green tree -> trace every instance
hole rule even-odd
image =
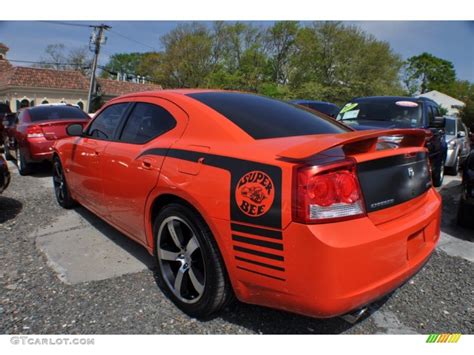
[[[208,29],[204,24],[196,23],[179,25],[174,29],[162,37],[161,40],[164,50],[161,57],[159,66],[154,74],[154,80],[159,82],[168,87],[174,88],[191,87],[204,87],[207,85],[208,77],[213,68],[212,56],[212,37]]]
[[[339,22],[315,22],[303,28],[298,33],[296,39],[297,52],[292,59],[293,72],[290,79],[290,85],[293,91],[299,94],[301,98],[325,100],[335,102],[340,104],[356,96],[400,94],[402,90],[400,84],[398,75],[401,64],[400,57],[392,51],[388,43],[379,41],[372,36],[362,31],[357,26],[347,26]]]
[[[449,61],[436,57],[431,54],[424,52],[422,54],[408,58],[404,66],[404,82],[407,89],[411,94],[416,93],[424,93],[433,90],[443,91],[450,87],[455,82],[456,76],[453,64]]]
[[[296,51],[296,38],[299,28],[299,22],[281,21],[283,22],[277,22],[266,31],[265,44],[266,49],[269,56],[268,60],[271,72],[270,73],[272,82],[276,84],[286,85],[288,83],[291,67],[290,62],[292,57]]]
[[[116,53],[110,57],[108,63],[104,66],[100,76],[108,78],[119,73],[123,75],[136,76],[146,76],[147,73],[142,72],[139,70],[140,64],[142,60],[146,55],[146,53],[141,53],[134,52],[130,53]]]

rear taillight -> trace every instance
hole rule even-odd
[[[298,222],[307,224],[333,222],[337,220],[342,220],[360,217],[365,215],[364,204],[362,194],[356,173],[356,163],[352,160],[346,160],[335,163],[321,166],[306,166],[297,168],[295,172],[295,180],[293,206],[293,219]]]
[[[27,138],[40,138],[45,136],[41,127],[36,125],[28,126],[26,132]]]

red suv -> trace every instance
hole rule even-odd
[[[78,107],[70,105],[41,105],[36,107],[26,108],[20,111],[13,125],[6,130],[5,143],[5,155],[8,160],[16,159],[20,175],[26,175],[30,173],[32,168],[32,163],[47,161],[51,160],[53,154],[52,147],[53,143],[57,140],[67,136],[66,127],[73,123],[79,123],[85,126],[89,121],[90,117]]]

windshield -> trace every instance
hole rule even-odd
[[[42,107],[38,106],[30,110],[30,116],[32,122],[47,120],[52,120],[75,119],[89,119],[89,116],[79,108],[72,106],[61,106],[44,106]]]
[[[348,103],[342,108],[337,117],[338,120],[347,121],[358,121],[362,120],[377,121],[389,121],[397,124],[397,126],[411,128],[420,126],[422,116],[421,105],[416,102],[399,100],[390,101],[386,100],[375,100],[373,101],[367,101]]]
[[[455,125],[455,121],[451,119],[446,119],[445,134],[448,135],[454,135],[456,134]]]

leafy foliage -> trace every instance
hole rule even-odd
[[[404,77],[403,79],[407,89],[410,94],[419,93],[423,93],[434,90],[443,91],[450,87],[456,81],[456,75],[453,64],[446,60],[436,57],[431,54],[425,52],[420,55],[411,57],[406,61],[404,69]]]

